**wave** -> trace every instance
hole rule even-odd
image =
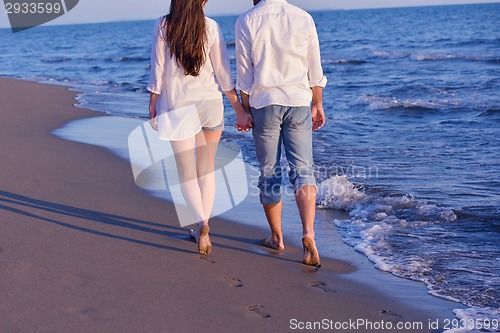
[[[472,307],[465,309],[458,309],[453,311],[459,321],[455,328],[443,331],[443,333],[458,333],[473,332],[474,328],[478,328],[480,323],[482,327],[478,332],[500,332],[500,311],[497,307],[497,309],[489,307],[486,308]],[[463,325],[463,323],[474,323],[474,325]]]
[[[470,307],[486,308],[498,306],[498,292],[494,285],[498,282],[498,277],[490,273],[491,260],[485,252],[477,253],[462,245],[460,228],[463,216],[459,211],[432,203],[420,201],[408,194],[392,193],[382,189],[363,190],[351,182],[344,176],[334,176],[320,183],[318,193],[318,207],[324,209],[346,210],[350,217],[346,219],[333,221],[345,242],[367,256],[380,270],[389,272],[397,276],[407,278],[425,283],[431,294],[465,304]],[[476,281],[475,285],[464,285],[464,281]]]
[[[91,72],[101,72],[106,70],[106,69],[102,67],[97,65],[94,65],[89,68],[90,73]]]
[[[486,59],[482,60],[482,61],[490,63],[500,63],[500,58],[490,58]]]
[[[416,217],[423,218],[427,220],[438,220],[444,222],[448,222],[456,220],[457,216],[451,208],[443,208],[433,204],[424,203],[414,199],[412,196],[404,194],[391,194],[386,196],[382,190],[374,189],[369,193],[365,192],[362,187],[357,186],[353,183],[345,176],[333,176],[321,182],[318,188],[318,207],[324,209],[334,209],[350,211],[352,216],[365,219],[372,219],[376,221],[381,221],[386,217],[399,211],[412,209]]]
[[[134,56],[125,56],[123,57],[122,57],[111,59],[112,62],[139,62],[150,61],[150,58],[148,57]]]
[[[500,59],[494,56],[479,56],[471,55],[453,54],[445,53],[443,54],[414,54],[410,56],[411,59],[416,60],[420,62],[433,61],[459,61],[476,62],[499,63]]]
[[[97,81],[93,81],[90,83],[94,86],[109,86],[114,84],[114,82],[106,80],[95,80]]]
[[[411,58],[420,62],[427,61],[448,60],[452,60],[463,59],[465,58],[458,55],[450,54],[414,54],[410,56]]]
[[[498,63],[500,62],[500,58],[496,55],[471,55],[451,53],[415,53],[395,51],[379,50],[373,50],[369,52],[374,58],[393,59],[403,59],[407,58],[411,60],[420,62],[443,61],[458,61],[475,62]]]
[[[449,38],[447,39],[441,39],[434,42],[441,43],[445,43],[445,46],[448,47],[458,48],[459,47],[482,47],[492,45],[496,46],[500,42],[500,38],[478,38],[473,40],[463,41],[454,41],[453,39]]]
[[[500,118],[500,110],[499,108],[495,108],[493,109],[489,109],[482,112],[478,115],[477,116],[477,117],[482,118],[488,118],[492,117],[496,118]]]
[[[362,65],[368,63],[368,61],[367,60],[349,59],[323,59],[322,62],[324,64],[343,64]]]
[[[102,87],[104,88],[98,92],[101,93],[124,93],[128,92],[137,93],[149,93],[146,89],[147,83],[142,84],[139,82],[117,82],[109,80],[94,80],[89,82],[93,86],[98,87]]]
[[[377,110],[398,109],[428,110],[437,110],[454,108],[460,105],[459,101],[451,99],[435,99],[433,100],[429,99],[407,98],[386,97],[366,95],[357,99],[354,103],[368,105],[369,109],[373,111]]]
[[[368,196],[362,192],[344,176],[335,176],[320,183],[318,190],[317,204],[319,208],[344,210],[348,211],[354,209],[358,204],[368,201]]]
[[[125,43],[120,46],[122,49],[131,50],[143,50],[148,49],[143,45],[132,45]]]
[[[59,63],[63,62],[70,61],[73,59],[69,57],[59,56],[55,56],[57,57],[45,57],[40,61],[47,63]]]
[[[369,52],[371,53],[373,57],[378,58],[395,58],[399,59],[406,58],[410,56],[410,54],[406,52],[393,51],[381,50],[373,50]]]
[[[53,50],[70,50],[74,48],[74,46],[70,46],[66,45],[67,46],[61,45],[55,45],[54,47],[53,45]]]

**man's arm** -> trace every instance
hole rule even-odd
[[[237,122],[236,126],[240,131],[247,132],[253,125],[253,121],[250,114],[250,109],[249,96],[254,77],[253,69],[254,71],[253,62],[251,56],[251,44],[249,36],[250,34],[246,25],[242,17],[237,20],[235,30],[237,74],[236,87],[240,90],[241,102],[245,114],[237,115]],[[241,124],[242,120],[245,124]]]
[[[246,112],[250,112],[250,105],[249,100],[250,96],[246,93],[242,91],[240,91],[240,92],[242,103],[243,108]]]
[[[323,87],[317,86],[311,88],[313,94],[312,103],[312,107],[311,111],[312,113],[313,131],[316,131],[323,127],[326,121],[325,113],[323,107],[322,92],[323,94]]]
[[[326,119],[323,107],[323,89],[327,83],[327,79],[323,74],[321,62],[319,39],[314,22],[311,17],[311,39],[308,51],[308,76],[310,85],[312,92],[312,114],[313,130],[316,131],[325,125]]]
[[[248,99],[254,79],[254,70],[253,61],[251,55],[251,48],[250,33],[248,27],[241,16],[236,22],[235,33],[236,55],[236,66],[237,72],[236,89],[241,91],[242,103],[245,111],[249,112],[250,108]]]

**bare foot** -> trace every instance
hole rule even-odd
[[[284,245],[282,241],[277,241],[272,238],[272,236],[270,236],[270,237],[266,239],[262,239],[260,242],[260,245],[276,250],[281,251],[285,250],[284,249]]]
[[[303,263],[306,265],[314,266],[319,267],[321,266],[320,261],[319,255],[316,247],[315,242],[312,238],[308,237],[305,237],[302,239],[304,251],[303,254]]]
[[[211,254],[212,250],[212,245],[209,236],[209,227],[210,226],[206,225],[201,228],[202,229],[195,230],[191,229],[188,234],[193,238],[198,245],[198,252],[203,255]]]

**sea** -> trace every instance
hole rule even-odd
[[[334,226],[347,244],[368,257],[378,269],[405,278],[423,282],[431,294],[463,304],[465,308],[455,311],[458,319],[497,320],[497,327],[483,328],[477,332],[499,332],[500,300],[500,3],[488,4],[312,12],[320,39],[323,68],[329,82],[324,92],[324,105],[327,116],[327,125],[314,134],[314,156],[319,185],[318,209],[346,211],[345,218],[332,220],[324,219],[316,223]],[[80,92],[78,96],[79,106],[121,117],[147,119],[149,95],[145,88],[149,80],[151,39],[154,20],[40,27],[13,34],[10,29],[0,29],[0,76],[69,86]],[[255,165],[255,153],[250,135],[241,134],[232,127],[236,118],[227,100],[223,141],[238,143],[246,162]],[[234,16],[213,17],[223,29],[234,72],[235,66]]]

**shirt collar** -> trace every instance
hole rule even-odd
[[[285,3],[288,1],[284,0],[261,0],[262,3]]]

